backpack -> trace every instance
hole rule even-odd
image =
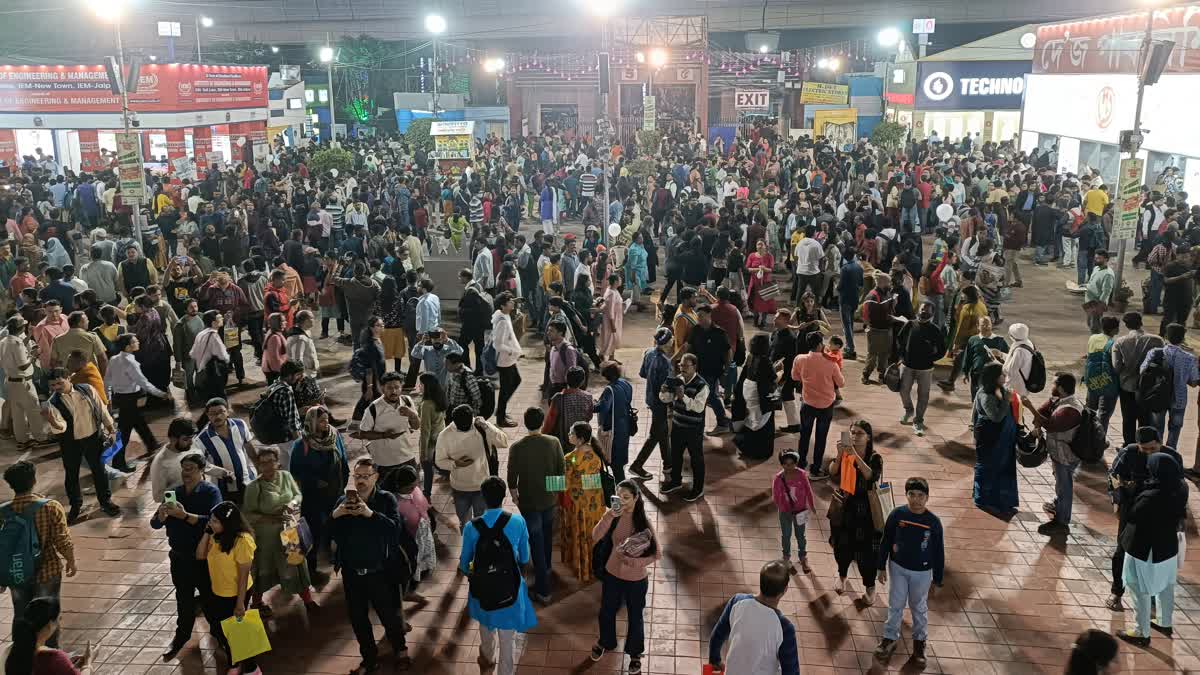
[[[1028,376],[1024,378],[1026,389],[1032,393],[1039,393],[1045,388],[1046,382],[1046,367],[1043,354],[1039,351],[1026,345],[1020,345],[1017,347],[1029,351],[1031,355],[1030,371]]]
[[[494,341],[489,340],[484,347],[480,355],[482,372],[489,377],[498,373],[498,356]]]
[[[35,515],[49,500],[43,499],[31,503],[20,515],[13,509],[11,500],[0,507],[0,515],[3,519],[0,529],[0,586],[11,587],[33,583],[42,552],[35,524]]]
[[[900,202],[900,206],[905,209],[914,207],[917,203],[917,189],[910,187],[901,191],[899,200]]]
[[[473,557],[469,579],[469,592],[483,611],[495,611],[514,605],[518,599],[522,579],[512,544],[503,531],[510,520],[510,514],[502,513],[492,527],[488,527],[481,516],[470,521],[479,534]]]
[[[468,373],[467,376],[474,377],[480,392],[480,407],[477,414],[486,419],[490,418],[495,412],[496,404],[496,394],[495,387],[491,380]]]
[[[1163,412],[1170,408],[1174,397],[1174,386],[1172,369],[1166,362],[1164,349],[1158,348],[1153,351],[1153,356],[1143,372],[1139,376],[1136,394],[1137,402],[1139,409],[1154,413]]]
[[[255,438],[265,444],[274,444],[283,443],[288,440],[286,420],[280,419],[275,407],[271,402],[271,397],[274,392],[275,385],[271,386],[250,409],[249,425]],[[285,382],[282,386],[288,386]]]
[[[371,367],[366,358],[365,349],[359,349],[354,351],[349,366],[349,371],[353,380],[357,382],[362,382],[366,380],[371,371]]]
[[[1101,424],[1099,416],[1095,410],[1085,407],[1082,411],[1080,424],[1069,444],[1071,450],[1083,463],[1092,463],[1101,461],[1105,450],[1109,447],[1105,431]]]

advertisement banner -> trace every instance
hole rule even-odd
[[[184,130],[182,128],[165,130],[167,156],[168,160],[173,160],[186,156],[186,146]]]
[[[177,179],[184,180],[197,180],[194,161],[189,157],[184,156],[172,159],[170,167]]]
[[[944,110],[964,111],[979,110],[991,111],[1000,110],[1021,110],[1025,90],[1025,76],[1031,71],[1031,64],[1026,61],[990,61],[934,62],[918,63],[918,77],[915,96],[915,108],[921,111]]]
[[[833,110],[819,110],[814,113],[814,120],[813,133],[817,136],[825,136],[835,148],[843,148],[856,142],[858,111],[854,108]]]
[[[822,104],[843,105],[848,103],[849,87],[845,85],[806,81],[801,84],[800,104]]]
[[[1038,28],[1033,57],[1033,73],[1119,73],[1132,74],[1137,72],[1147,21],[1146,11],[1139,11],[1089,20],[1043,25]],[[1200,44],[1200,7],[1192,4],[1153,10],[1153,40],[1173,40],[1176,45],[1168,61],[1166,72],[1200,72],[1200,51],[1194,47]]]
[[[656,106],[656,100],[655,96],[643,96],[643,130],[652,131],[656,130],[656,119],[657,115]]]
[[[1135,157],[1121,159],[1117,189],[1114,207],[1115,214],[1110,238],[1114,241],[1134,239],[1140,215],[1143,160]]]
[[[761,89],[748,90],[746,89],[737,89],[735,92],[735,109],[740,111],[745,110],[766,110],[769,108],[770,96],[769,90]]]
[[[18,164],[18,158],[16,149],[15,134],[12,129],[0,129],[0,161],[6,162],[10,165]]]
[[[208,165],[207,156],[213,150],[211,127],[205,126],[193,128],[193,155],[197,169],[202,171],[207,169]]]
[[[144,177],[143,166],[139,143],[139,132],[115,134],[116,138],[118,162],[118,174],[121,196],[128,201],[141,201],[144,196]]]
[[[131,110],[144,113],[263,108],[268,106],[268,74],[266,66],[227,66],[192,64],[144,64],[139,71],[138,92],[129,95]],[[11,66],[0,66],[0,113],[119,113],[121,109],[120,97],[112,93],[104,66]]]
[[[101,157],[97,130],[79,130],[78,135],[80,156],[81,172],[88,172],[99,171],[101,167]]]

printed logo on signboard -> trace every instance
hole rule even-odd
[[[145,91],[157,89],[159,82],[158,74],[149,73],[147,74],[140,74],[138,80],[138,87],[139,93],[144,93]]]
[[[192,83],[190,82],[180,81],[177,86],[179,94],[183,96],[190,96],[192,93]]]
[[[939,71],[929,75],[925,80],[923,87],[926,97],[933,101],[941,101],[946,99],[953,93],[954,87],[954,79],[946,72]]]
[[[1097,103],[1097,123],[1099,127],[1103,129],[1108,128],[1112,121],[1116,104],[1115,102],[1116,94],[1112,87],[1104,86],[1099,93]]]
[[[263,83],[255,81],[253,84],[252,88],[255,95],[261,94],[263,89]]]

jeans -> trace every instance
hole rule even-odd
[[[808,451],[810,439],[813,435],[815,426],[815,434],[813,464],[816,471],[820,471],[825,449],[828,432],[832,421],[833,406],[819,409],[804,402],[801,407],[801,426],[798,449],[800,457],[800,468],[808,468]]]
[[[1045,264],[1053,259],[1053,246],[1048,245],[1046,246],[1034,246],[1033,260],[1035,264]]]
[[[924,424],[924,415],[928,405],[930,388],[933,377],[933,369],[918,370],[901,365],[901,381],[900,396],[906,416],[914,416],[914,408],[911,397],[911,392],[914,382],[916,382],[918,395],[913,422],[917,424]]]
[[[1122,417],[1123,444],[1128,445],[1134,443],[1136,439],[1136,431],[1139,426],[1153,424],[1153,414],[1141,411],[1137,403],[1136,392],[1126,391],[1122,389],[1119,394],[1119,400]]]
[[[599,637],[598,644],[606,650],[615,650],[617,646],[616,623],[616,616],[622,604],[626,607],[628,626],[624,652],[632,657],[641,657],[644,653],[644,612],[649,584],[647,578],[636,581],[623,580],[609,574],[602,579],[602,595],[599,616]]]
[[[1157,313],[1159,308],[1164,284],[1164,276],[1158,272],[1150,270],[1149,296],[1143,300],[1144,309],[1146,313]]]
[[[901,207],[900,212],[900,230],[904,232],[915,231],[919,230],[920,223],[919,208],[915,205],[907,208]],[[906,224],[915,226],[911,230],[905,228]]]
[[[497,663],[496,675],[513,675],[515,671],[514,651],[515,639],[515,631],[511,629],[491,629],[480,623],[479,627],[480,635],[480,657],[490,663]],[[497,637],[498,641],[499,658],[497,662]]]
[[[65,489],[71,508],[82,507],[83,499],[79,479],[79,475],[82,462],[86,460],[92,475],[98,502],[102,505],[110,503],[111,497],[110,485],[101,459],[102,443],[98,433],[90,437],[78,440],[61,440],[62,459],[65,473]]]
[[[670,456],[670,440],[666,407],[661,405],[656,407],[650,406],[651,422],[647,437],[641,449],[631,465],[630,469],[642,469],[653,450],[657,445],[665,476],[668,472],[671,465]]]
[[[14,623],[23,618],[28,604],[34,599],[40,597],[48,597],[58,601],[61,593],[61,576],[44,583],[33,583],[9,588],[13,606],[13,615],[12,619]],[[57,631],[46,641],[46,646],[54,648],[58,646],[59,631]]]
[[[1186,329],[1188,325],[1188,320],[1191,309],[1191,305],[1186,298],[1184,303],[1173,302],[1165,297],[1162,308],[1162,314],[1158,335],[1165,338],[1166,327],[1173,323],[1178,323]]]
[[[797,546],[797,559],[806,559],[806,525],[797,525],[795,521],[795,513],[785,512],[779,512],[779,517],[783,558],[787,560],[791,560],[791,539],[794,530]]]
[[[1055,509],[1054,520],[1065,525],[1069,525],[1071,521],[1073,497],[1073,476],[1080,462],[1074,462],[1067,464],[1060,463],[1052,458],[1052,464],[1055,481]]]
[[[889,363],[893,341],[891,329],[872,328],[868,327],[867,332],[868,351],[863,373],[864,378],[869,377],[873,370],[877,369],[881,376],[885,371]]]
[[[670,484],[677,485],[682,483],[682,466],[684,450],[688,451],[692,472],[692,491],[698,491],[703,488],[705,475],[705,461],[703,453],[703,428],[682,427],[676,423],[670,432],[672,455],[670,478]]]
[[[842,300],[840,307],[840,311],[844,334],[845,342],[845,351],[851,353],[855,353],[854,338],[854,330],[855,312],[856,308],[852,303],[848,303]],[[790,365],[785,367],[790,369]]]
[[[1124,519],[1118,521],[1118,529],[1115,539],[1117,543],[1111,561],[1111,569],[1112,579],[1110,593],[1118,597],[1122,596],[1124,591],[1123,572],[1125,560],[1125,553],[1123,548],[1119,543],[1121,535],[1125,526]]]
[[[503,422],[507,417],[507,407],[509,401],[522,381],[516,364],[511,366],[498,368],[499,378],[499,390],[496,409],[496,418],[497,422]]]
[[[1111,418],[1115,410],[1117,403],[1117,393],[1105,396],[1098,391],[1093,392],[1089,391],[1086,402],[1087,407],[1093,409],[1099,417],[1102,428],[1107,436]]]
[[[1173,623],[1174,595],[1176,579],[1172,579],[1163,591],[1153,596],[1140,590],[1136,584],[1136,577],[1129,579],[1129,589],[1132,595],[1135,612],[1137,636],[1146,637],[1151,637],[1151,600],[1155,601],[1157,608],[1157,626],[1171,627]],[[1127,559],[1125,566],[1131,563]]]
[[[933,323],[940,328],[945,329],[947,324],[944,307],[944,294],[930,294],[925,297],[933,305]]]
[[[354,569],[342,569],[342,578],[349,619],[358,644],[363,663],[371,667],[377,662],[378,650],[369,611],[372,606],[395,653],[406,653],[406,643],[403,627],[402,607],[397,605],[396,582],[383,571],[360,574]]]
[[[479,490],[467,492],[457,490],[453,490],[453,498],[455,510],[460,524],[460,531],[474,517],[482,517],[486,509],[486,505]]]
[[[932,570],[915,571],[905,568],[893,561],[889,561],[887,569],[890,583],[888,606],[888,614],[884,629],[884,639],[900,640],[900,630],[904,606],[908,604],[912,617],[912,639],[923,641],[927,639],[928,614],[928,597],[932,583]]]
[[[715,414],[717,426],[729,426],[729,420],[717,389],[718,379],[717,377],[702,376],[708,386],[708,397],[706,405],[712,408]]]
[[[171,580],[174,588],[177,612],[176,627],[172,645],[179,648],[187,643],[191,636],[195,622],[198,594],[201,607],[207,609],[209,604],[208,597],[211,592],[210,580],[206,561],[196,560],[193,552],[171,553],[169,558]]]
[[[1077,280],[1077,284],[1081,286],[1086,285],[1090,271],[1090,265],[1092,258],[1092,251],[1079,246],[1077,253],[1076,262]]]
[[[538,595],[547,596],[551,594],[549,575],[553,558],[554,524],[556,507],[552,507],[543,511],[521,509],[521,513],[525,520],[528,528],[529,540],[535,575],[534,592]]]
[[[1166,438],[1166,445],[1173,448],[1177,447],[1181,431],[1187,411],[1186,403],[1184,407],[1170,409],[1168,415],[1159,414],[1161,417],[1168,420]],[[1160,434],[1162,430],[1162,426],[1160,423]]]

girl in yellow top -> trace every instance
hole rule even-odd
[[[566,491],[564,499],[562,535],[562,559],[570,567],[581,582],[593,580],[591,531],[607,509],[599,475],[604,467],[599,443],[593,438],[590,422],[582,421],[571,425],[567,439],[575,449],[565,456],[565,477]]]
[[[547,295],[552,295],[551,285],[556,282],[561,284],[563,280],[563,274],[559,266],[560,254],[554,253],[549,256],[549,263],[544,266],[542,270],[542,277],[541,282],[542,288]]]
[[[211,583],[211,592],[208,598],[207,618],[214,636],[229,662],[229,675],[259,673],[254,658],[247,659],[238,664],[232,662],[230,647],[220,623],[226,618],[244,616],[253,585],[251,573],[256,547],[253,531],[237,505],[225,500],[213,508],[205,532],[197,547],[197,559],[206,561]]]

